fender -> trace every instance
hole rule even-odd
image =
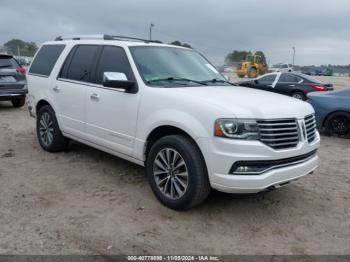
[[[192,115],[186,112],[174,109],[163,109],[163,110],[155,112],[145,119],[141,120],[138,126],[137,131],[135,142],[134,153],[134,157],[138,159],[143,159],[144,157],[143,153],[144,153],[147,138],[152,131],[158,127],[163,126],[173,126],[182,130],[185,132],[195,140],[200,137],[208,137],[211,135],[209,130],[206,129],[203,124],[196,118]]]

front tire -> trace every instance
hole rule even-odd
[[[350,138],[350,114],[345,112],[338,112],[334,113],[328,117],[325,123],[326,133],[333,136],[344,138]]]
[[[37,116],[37,136],[39,143],[44,150],[50,152],[58,152],[63,151],[68,147],[69,140],[63,136],[61,132],[56,118],[55,113],[51,106],[47,105],[39,109]]]
[[[18,108],[23,107],[25,104],[25,97],[21,97],[21,98],[12,99],[11,102],[13,106],[13,107]]]
[[[147,158],[146,167],[146,171],[150,185],[154,193],[160,202],[171,209],[180,210],[186,210],[202,203],[207,197],[211,190],[207,171],[204,159],[197,145],[189,138],[183,135],[170,135],[159,139],[151,148]]]

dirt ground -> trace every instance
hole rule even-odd
[[[176,212],[162,206],[155,198],[149,187],[142,168],[120,159],[78,143],[73,143],[68,152],[55,154],[46,153],[38,145],[35,133],[35,120],[29,117],[26,109],[13,109],[9,103],[1,102],[0,107],[0,254],[217,254],[350,254],[350,140],[322,137],[322,145],[319,151],[321,161],[319,169],[313,174],[299,180],[290,186],[271,192],[252,195],[230,195],[217,192],[213,192],[206,203],[187,212]],[[347,86],[339,83],[339,87]]]

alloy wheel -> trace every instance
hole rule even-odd
[[[153,173],[156,185],[161,193],[169,198],[173,200],[181,198],[185,193],[188,187],[189,179],[188,174],[188,170],[185,162],[183,158],[180,153],[175,150],[171,148],[163,148],[156,156],[153,165]]]
[[[53,140],[54,133],[53,124],[53,123],[49,114],[50,113],[44,112],[41,116],[39,124],[39,130],[40,138],[42,142],[45,146],[50,146]]]
[[[334,133],[340,136],[345,136],[349,134],[350,130],[350,121],[347,117],[343,116],[339,116],[332,119],[331,124],[332,129]]]

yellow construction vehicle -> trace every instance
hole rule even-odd
[[[267,66],[264,62],[261,56],[257,55],[248,55],[245,60],[240,63],[237,68],[237,73],[238,77],[242,78],[246,76],[248,76],[248,78],[255,78],[259,75],[264,75],[267,71]]]

